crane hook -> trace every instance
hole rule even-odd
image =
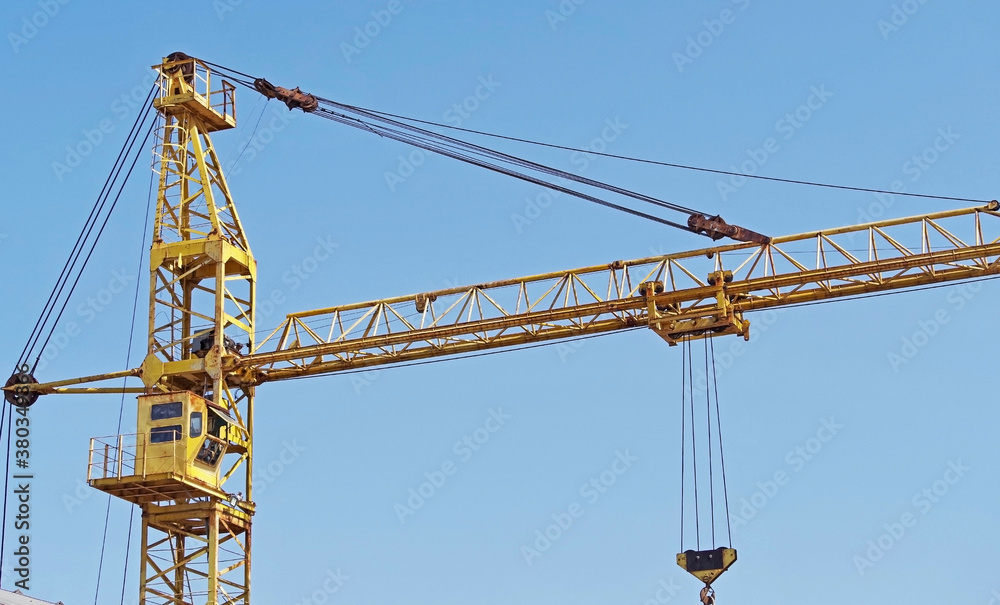
[[[700,595],[700,600],[703,605],[714,605],[715,601],[715,591],[710,585],[706,584],[706,586],[701,590]]]

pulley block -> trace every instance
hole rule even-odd
[[[708,586],[733,564],[737,559],[737,551],[732,548],[721,547],[716,549],[702,551],[688,550],[677,555],[677,564],[686,571],[690,573]]]

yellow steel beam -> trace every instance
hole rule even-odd
[[[978,278],[1000,274],[1000,204],[989,205],[773,238],[771,245],[736,244],[564,271],[291,314],[250,356],[224,355],[219,363],[230,384],[244,386],[295,377],[323,374],[648,326],[672,341],[671,329],[684,336],[697,336],[698,325],[715,329],[729,321],[731,329],[714,332],[705,327],[703,336],[745,333],[744,312]],[[140,369],[27,386],[31,392],[123,392],[119,389],[63,389],[58,387],[142,374]],[[902,243],[918,237],[913,250]],[[659,284],[655,290],[644,292],[645,284]]]
[[[291,314],[250,356],[228,358],[227,369],[250,383],[328,373],[577,336],[648,325],[672,342],[671,330],[682,336],[746,335],[743,312],[984,277],[1000,273],[1000,204],[990,205],[774,238],[769,245],[738,244],[488,283]],[[988,218],[995,235],[984,236],[983,221]],[[913,250],[899,242],[920,236]],[[641,292],[647,282],[657,286],[650,294]],[[805,254],[794,245],[809,245]],[[815,255],[815,261],[807,261],[802,254]],[[852,247],[865,245],[861,254]],[[707,267],[694,269],[698,261]]]

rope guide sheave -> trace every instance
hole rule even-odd
[[[999,203],[771,239],[694,210],[682,228],[716,239],[727,236],[741,241],[728,245],[289,314],[281,325],[258,342],[256,321],[256,264],[209,134],[236,126],[234,86],[219,79],[208,63],[176,52],[154,68],[159,74],[148,108],[158,112],[158,185],[150,263],[150,308],[147,353],[141,367],[39,384],[28,361],[40,344],[39,356],[75,285],[76,262],[67,264],[3,393],[7,402],[27,408],[45,393],[132,393],[138,395],[137,433],[92,439],[88,475],[90,485],[138,505],[143,512],[140,598],[193,602],[195,592],[209,603],[249,603],[251,525],[255,508],[252,489],[254,388],[266,382],[434,360],[646,327],[682,350],[688,372],[692,366],[691,342],[726,335],[750,336],[746,312],[842,299],[1000,275],[1000,207]],[[404,129],[362,110],[351,118],[347,106],[261,80],[233,79],[289,106],[436,150],[443,142],[422,130]],[[732,548],[683,549],[676,562],[706,584],[702,602],[714,600],[711,583],[737,559]],[[561,176],[559,171],[469,144],[459,156],[502,172],[501,163]],[[677,212],[691,210],[583,178],[577,181]],[[86,261],[90,234],[105,215],[96,207],[70,258]],[[141,139],[146,114],[140,114],[116,167],[120,171],[128,162],[130,149]],[[842,240],[864,234],[868,255],[853,253]],[[94,387],[91,383],[138,378],[142,386]],[[921,239],[919,251],[906,247],[902,236],[918,229]],[[796,257],[795,245],[811,245],[816,264]],[[169,546],[170,560],[154,562],[150,551]],[[98,200],[108,201],[117,181],[110,180]],[[238,554],[228,562],[219,554],[235,550]],[[716,430],[721,464],[721,425]],[[707,398],[709,431],[712,397]]]

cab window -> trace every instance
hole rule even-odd
[[[192,412],[190,419],[190,428],[189,437],[193,438],[200,437],[202,433],[203,419],[202,412]]]
[[[170,425],[172,426],[154,427],[150,429],[150,443],[154,444],[161,443],[165,443],[177,440],[180,438],[182,429],[181,425]]]
[[[151,406],[151,420],[155,421],[181,417],[183,412],[182,406],[182,402],[170,402],[172,403],[155,404]]]
[[[204,441],[200,450],[196,457],[197,460],[210,466],[215,467],[219,461],[224,451],[225,447],[223,442],[208,436]]]

